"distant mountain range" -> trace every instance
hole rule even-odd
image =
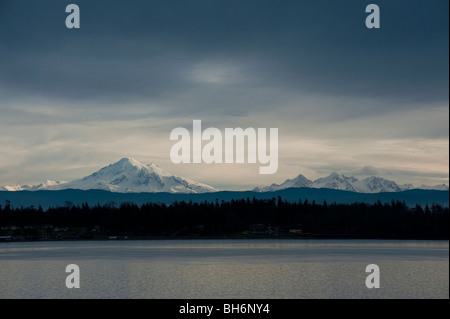
[[[121,193],[151,193],[156,192],[179,193],[204,193],[218,191],[209,185],[204,184],[185,178],[174,175],[162,169],[155,164],[151,164],[145,165],[131,158],[123,158],[117,162],[101,169],[94,173],[81,179],[68,182],[61,182],[47,181],[38,185],[34,186],[21,185],[0,187],[0,191],[20,191],[25,190],[29,191],[74,189],[85,190],[103,190]]]
[[[335,173],[332,173],[330,176],[312,181],[300,174],[296,178],[287,180],[281,184],[273,184],[269,186],[260,188],[255,188],[254,192],[272,192],[290,188],[322,188],[355,192],[360,193],[372,193],[399,192],[413,189],[434,190],[441,190],[448,191],[449,187],[445,184],[433,186],[427,186],[423,185],[416,187],[411,184],[398,185],[396,182],[387,180],[383,178],[374,176],[359,180],[353,176],[349,177]]]
[[[103,190],[120,193],[168,193],[195,194],[217,192],[218,190],[211,186],[169,173],[153,163],[146,165],[130,158],[123,158],[117,162],[105,167],[90,175],[70,182],[48,181],[35,186],[21,185],[0,187],[0,191],[29,191],[74,189],[83,190]],[[255,188],[252,192],[274,192],[291,188],[307,188],[340,190],[359,193],[389,193],[415,189],[448,191],[449,187],[445,184],[434,186],[427,186],[423,185],[416,187],[411,184],[399,185],[396,182],[373,176],[360,180],[335,173],[329,176],[312,181],[300,174],[296,178],[287,180],[281,184],[274,184],[260,188]]]

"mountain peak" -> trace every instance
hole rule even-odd
[[[121,164],[127,163],[134,164],[141,164],[133,158],[123,157],[125,158],[121,158],[118,162],[115,162]]]
[[[284,183],[280,184],[272,184],[271,186],[260,188],[255,188],[254,191],[262,192],[269,191],[275,191],[287,188],[293,188],[291,187],[299,188],[306,187],[304,188],[311,187],[312,187],[313,182],[305,177],[304,175],[300,174],[295,178],[286,180]]]
[[[110,165],[111,166],[121,166],[123,167],[128,165],[131,166],[135,167],[140,168],[147,166],[136,160],[132,158],[128,158],[126,157],[119,160],[119,161]]]
[[[148,164],[144,164],[138,161],[133,158],[122,158],[117,162],[109,165],[107,168],[112,167],[120,168],[126,170],[144,170],[150,173],[154,173],[161,176],[172,176],[172,174],[159,167],[159,166],[151,162]]]
[[[132,158],[122,158],[117,162],[101,169],[94,173],[79,180],[76,180],[63,186],[79,189],[102,189],[117,192],[161,192],[184,193],[200,193],[217,191],[213,187],[194,181],[174,175],[164,170],[155,164],[151,163],[146,165]]]
[[[303,174],[299,174],[295,179],[307,179]]]
[[[357,180],[353,177],[347,177],[343,175],[341,175],[335,172],[332,172],[328,177],[322,178],[317,179],[313,184],[315,188],[325,188],[341,190],[350,191],[356,192],[357,190],[355,187],[354,183]]]

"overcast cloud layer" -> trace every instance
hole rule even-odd
[[[448,0],[331,1],[201,0],[120,1],[10,1],[0,0],[0,184],[37,183],[47,179],[69,180],[86,175],[125,156],[144,162],[153,162],[170,171],[224,189],[243,189],[291,178],[301,173],[311,179],[327,175],[333,171],[356,176],[378,175],[401,182],[435,184],[448,183],[449,143],[449,7]],[[279,127],[280,168],[275,176],[259,176],[257,165],[175,165],[170,160],[170,130],[180,126],[191,128],[193,119],[201,119],[205,127]],[[365,27],[365,5],[376,2],[381,8],[381,30],[370,30]],[[81,10],[81,28],[69,30],[65,26],[65,7],[70,3],[77,3]]]

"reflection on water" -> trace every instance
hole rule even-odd
[[[290,298],[449,298],[449,246],[447,241],[308,240],[206,240],[184,241],[169,241],[51,242],[23,243],[0,243],[0,298]],[[365,285],[365,267],[371,263],[379,264],[381,272],[381,288],[368,290]],[[72,263],[79,265],[81,272],[81,289],[67,289],[65,285],[65,266]]]

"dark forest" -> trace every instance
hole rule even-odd
[[[280,197],[267,200],[253,199],[196,203],[188,202],[176,202],[171,205],[151,203],[140,206],[131,203],[99,205],[91,207],[86,204],[77,207],[68,202],[65,207],[51,208],[47,210],[40,208],[12,208],[7,201],[4,206],[0,206],[0,236],[5,240],[35,240],[100,239],[203,238],[379,238],[402,239],[449,239],[449,208],[438,205],[408,207],[404,202],[378,203],[373,204],[357,203],[352,204],[318,203],[299,200],[296,204],[284,201]]]

